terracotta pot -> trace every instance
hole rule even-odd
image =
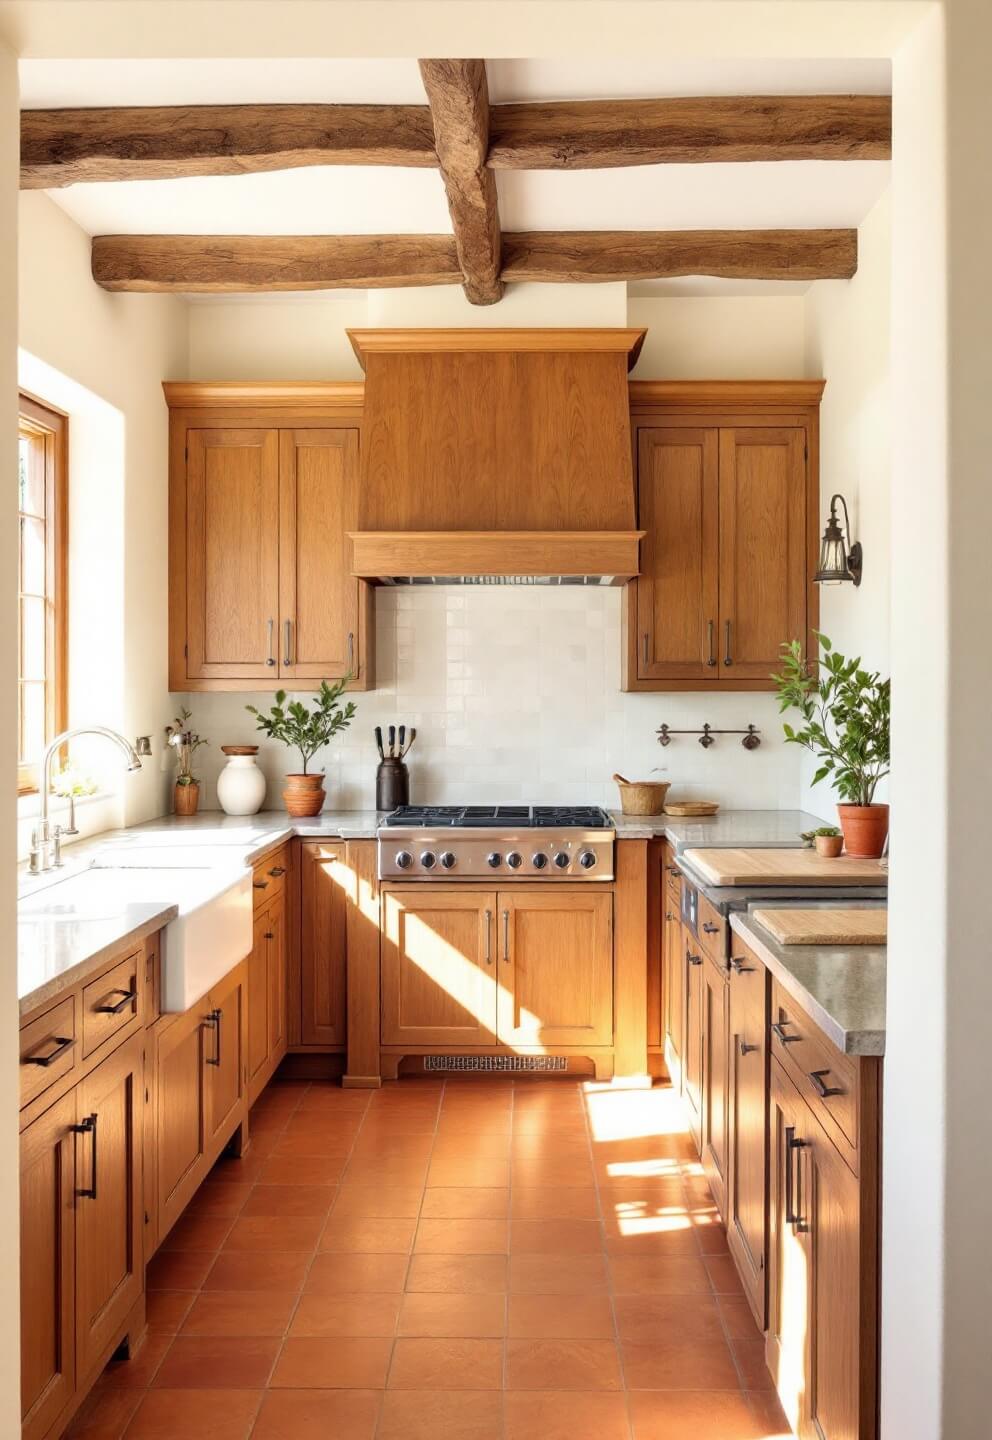
[[[837,858],[841,853],[844,841],[842,835],[834,836],[819,836],[814,836],[814,843],[817,854],[825,858]]]
[[[285,777],[286,784],[282,794],[286,810],[292,817],[311,817],[320,813],[325,797],[322,774],[313,775],[303,774],[290,774]]]
[[[843,834],[846,853],[853,858],[880,858],[883,852],[889,826],[889,806],[885,804],[875,804],[868,806],[857,806],[849,804],[838,804],[839,819]]]
[[[187,785],[176,784],[174,788],[174,807],[176,815],[190,816],[197,813],[199,798],[199,783],[194,781]]]

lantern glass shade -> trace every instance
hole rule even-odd
[[[817,583],[835,584],[853,580],[848,565],[843,534],[835,517],[831,516],[826,528],[821,544],[819,563],[814,579]]]

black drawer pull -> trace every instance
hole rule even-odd
[[[689,963],[695,966],[702,965],[702,956],[687,952],[686,958]]]
[[[253,888],[263,890],[268,887],[268,880],[261,881],[255,880],[253,883]]]
[[[136,1007],[137,997],[136,987],[125,991],[117,989],[109,993],[120,993],[123,998],[115,1004],[106,1004],[95,1006],[94,1010],[98,1013],[116,1015],[121,1014],[130,1004]]]
[[[820,1098],[827,1098],[845,1093],[842,1087],[828,1086],[823,1078],[831,1073],[829,1069],[807,1072]]]
[[[263,932],[263,938],[267,940],[272,940],[276,937],[273,931],[269,931],[267,932]]]
[[[268,873],[271,877],[278,878],[285,874],[285,868],[280,866],[274,866]]]
[[[794,1127],[786,1127],[785,1134],[785,1220],[796,1230],[805,1231],[807,1227],[802,1220],[801,1209],[802,1200],[800,1166],[795,1163],[792,1152],[805,1148],[808,1142],[796,1138]]]
[[[46,1055],[27,1055],[22,1058],[22,1063],[39,1065],[45,1067],[50,1066],[75,1044],[75,1039],[71,1037],[64,1037],[56,1036],[52,1037],[56,1047]]]
[[[754,973],[755,967],[746,965],[744,957],[732,957],[730,961],[730,965],[737,974]]]
[[[221,1041],[222,1013],[220,1009],[213,1009],[204,1021],[214,1029],[216,1038],[215,1051],[213,1058],[207,1058],[206,1063],[212,1066],[219,1067],[221,1063]]]
[[[97,1199],[97,1114],[93,1113],[81,1122],[70,1127],[73,1132],[83,1134],[91,1134],[91,1184],[89,1188],[80,1188],[76,1190],[76,1196],[83,1198]]]
[[[770,1028],[782,1044],[797,1043],[802,1037],[798,1035],[787,1035],[784,1031],[784,1024],[789,1022],[773,1022]]]
[[[749,1044],[742,1038],[739,1043],[739,1047],[741,1056],[746,1056],[750,1053],[759,1051],[761,1047],[756,1044]]]
[[[715,934],[719,933],[721,927],[704,921],[702,928],[705,933],[710,934]]]
[[[672,912],[665,911],[665,920],[668,922],[673,922],[675,917]]]

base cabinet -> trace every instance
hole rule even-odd
[[[689,1128],[698,1152],[702,1151],[703,1055],[702,1015],[703,1011],[703,957],[689,932],[681,926],[683,988],[685,999],[682,1092],[687,1109]]]
[[[300,964],[301,1040],[304,1045],[343,1050],[347,1041],[346,989],[348,896],[354,882],[347,865],[345,844],[320,844],[300,845],[301,892]]]
[[[416,892],[387,892],[383,895],[381,959],[381,1034],[382,1044],[449,1047],[491,1046],[495,1043],[497,1027],[496,960],[494,921],[497,910],[497,892],[440,891],[423,889]]]
[[[247,961],[247,1041],[248,1103],[253,1104],[274,1074],[287,1049],[286,1008],[287,986],[287,930],[285,901],[279,896],[255,915],[252,952]]]
[[[729,1046],[727,1238],[757,1324],[764,1331],[767,1317],[767,1204],[767,1091],[769,1000],[769,977],[763,965],[745,949],[736,944],[729,980]]]
[[[682,1088],[685,1015],[685,971],[682,929],[677,904],[671,889],[665,886],[663,905],[663,954],[662,977],[663,1035],[666,1063],[673,1087],[677,1090]]]
[[[728,1018],[728,983],[725,971],[705,956],[700,979],[701,1013],[702,1088],[701,1119],[701,1158],[710,1188],[722,1217],[726,1220],[729,1159],[728,1117],[729,1049]]]
[[[499,892],[498,897],[498,943],[497,1034],[499,1042],[516,1047],[576,1046],[605,1047],[613,1043],[613,894],[586,889],[581,892]]]

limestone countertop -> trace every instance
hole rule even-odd
[[[801,846],[801,832],[816,828],[824,822],[820,818],[799,810],[758,810],[743,809],[720,811],[714,817],[682,818],[666,816],[626,816],[618,811],[609,811],[614,822],[618,839],[638,839],[667,838],[675,847],[677,855],[689,847],[764,848]]]
[[[778,981],[842,1052],[855,1056],[883,1056],[885,1049],[886,946],[858,946],[780,945],[749,912],[736,912],[730,915],[730,926],[754,951]],[[769,909],[767,901],[760,901],[761,906]]]

